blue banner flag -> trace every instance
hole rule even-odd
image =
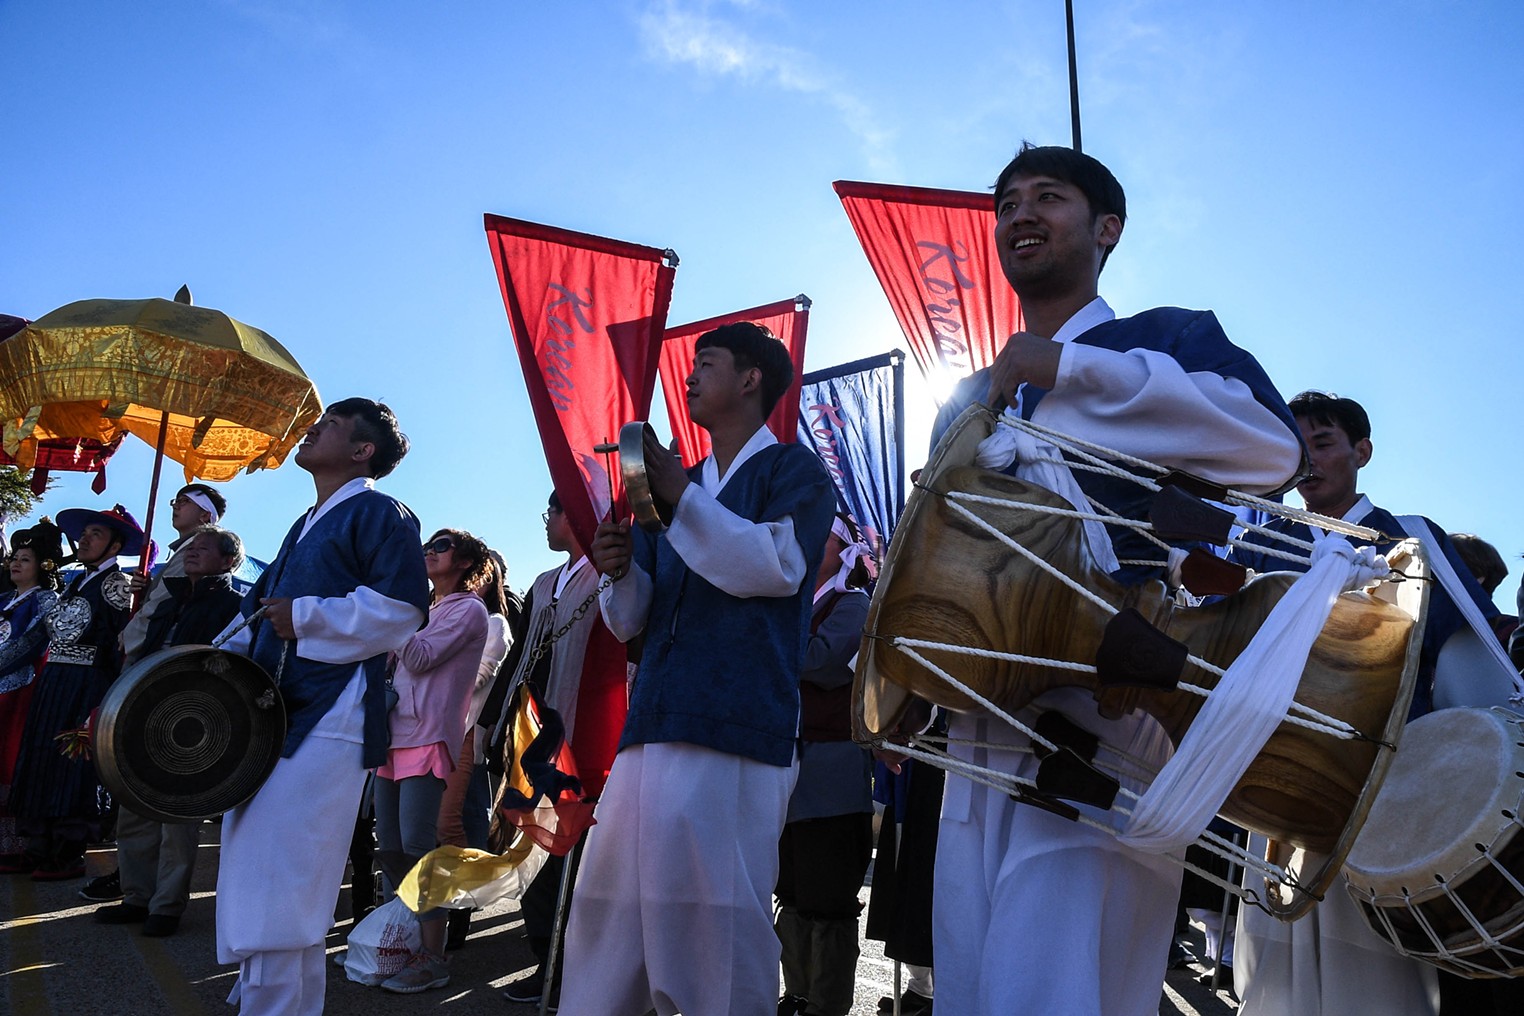
[[[832,476],[840,503],[858,523],[879,561],[903,509],[905,475],[903,441],[903,352],[895,351],[808,374],[802,379],[798,442],[814,449]]]

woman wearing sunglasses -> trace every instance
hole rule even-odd
[[[426,570],[434,590],[427,622],[390,661],[396,700],[389,717],[390,745],[386,764],[376,770],[374,801],[378,857],[389,888],[393,892],[412,866],[436,844],[437,818],[447,779],[461,752],[469,701],[488,634],[488,613],[475,591],[488,577],[490,564],[489,550],[480,539],[463,531],[444,528],[424,544]],[[420,914],[422,949],[396,974],[381,985],[393,992],[412,993],[446,985],[449,979],[444,950],[447,914],[440,908]]]

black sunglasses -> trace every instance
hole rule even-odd
[[[456,545],[450,537],[439,537],[427,543],[423,544],[423,551],[426,553],[442,554],[453,549]]]

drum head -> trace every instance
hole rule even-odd
[[[274,681],[251,659],[206,646],[179,646],[150,655],[124,671],[102,700],[96,723],[94,741],[95,764],[102,782],[118,801],[138,814],[161,821],[194,821],[214,817],[248,800],[265,780],[280,756],[287,728],[284,705]]]

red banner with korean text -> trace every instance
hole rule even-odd
[[[611,482],[615,502],[624,496],[617,467],[610,471],[594,449],[600,443],[617,441],[619,428],[630,420],[647,420],[654,391],[658,355],[675,275],[675,253],[488,213],[485,228],[551,477],[577,539],[586,548],[610,506]]]
[[[903,330],[913,356],[924,375],[933,380],[940,399],[951,383],[992,362],[1010,335],[1023,327],[1018,298],[1003,277],[993,235],[995,218],[991,194],[837,180],[833,186]]]
[[[767,426],[781,442],[794,442],[797,438],[800,387],[802,382],[810,299],[801,294],[792,299],[695,322],[666,331],[660,355],[660,371],[667,410],[684,467],[691,467],[710,453],[709,434],[689,418],[686,400],[686,380],[695,364],[694,343],[702,334],[724,325],[740,322],[751,322],[767,328],[788,349],[794,369],[794,379],[788,391],[783,394],[767,421]]]

